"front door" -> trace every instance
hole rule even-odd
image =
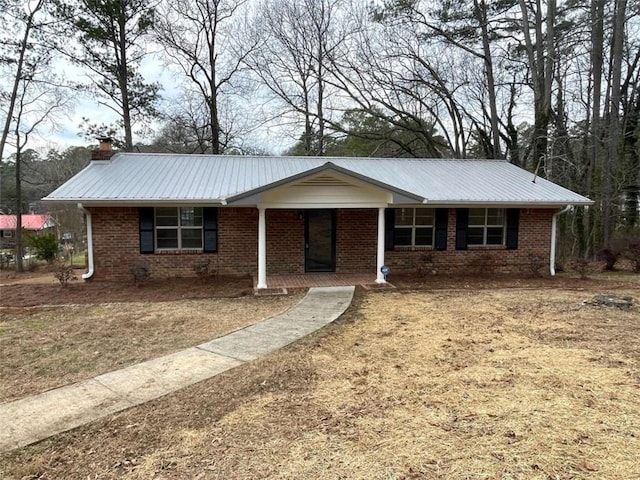
[[[335,210],[325,209],[306,210],[305,235],[305,243],[306,247],[305,260],[305,272],[334,272],[335,268],[336,250],[335,246],[336,242],[335,237]]]

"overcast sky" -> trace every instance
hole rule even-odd
[[[83,117],[89,118],[92,123],[107,124],[117,121],[118,116],[108,108],[99,104],[88,96],[76,95],[72,106],[66,114],[59,114],[56,118],[57,127],[43,127],[29,147],[44,151],[54,148],[63,149],[72,146],[90,146],[96,142],[86,140],[80,133],[80,127]],[[158,82],[161,86],[160,94],[161,98],[160,110],[169,105],[178,101],[180,79],[165,66],[160,53],[156,53],[146,57],[140,67],[140,72],[147,82]],[[273,121],[248,134],[245,143],[250,146],[262,148],[271,153],[278,154],[290,147],[294,142],[293,138],[285,133],[282,128]],[[83,70],[59,58],[55,63],[54,67],[57,73],[66,79],[80,80],[86,76]],[[135,142],[145,143],[150,142],[152,138],[134,138]],[[7,155],[12,154],[12,149],[8,146]],[[159,126],[156,122],[152,127],[156,131]],[[249,99],[245,106],[249,112]]]

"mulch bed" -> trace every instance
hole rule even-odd
[[[42,305],[86,304],[121,302],[145,302],[172,301],[184,299],[197,299],[219,297],[237,297],[253,294],[253,283],[250,276],[217,276],[205,279],[193,278],[174,278],[158,280],[150,280],[138,286],[130,282],[106,282],[94,280],[81,283],[70,283],[65,289],[56,283],[44,284],[21,284],[5,285],[1,286],[0,307],[24,307]]]

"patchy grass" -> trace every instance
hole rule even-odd
[[[0,311],[0,402],[17,398],[83,379],[198,344],[246,326],[290,308],[301,299],[300,295],[271,297],[251,297],[179,301],[155,303],[149,302],[22,308],[6,308]]]
[[[640,341],[640,313],[638,307],[628,311],[582,305],[582,301],[603,290],[600,286],[579,291],[514,289],[484,290],[359,292],[354,304],[337,323],[279,352],[168,396],[12,453],[0,460],[0,477],[10,479],[100,478],[157,479],[201,478],[214,479],[283,478],[415,479],[635,479],[640,471]],[[637,295],[637,289],[621,288],[615,293]]]

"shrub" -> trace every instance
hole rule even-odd
[[[54,233],[44,233],[42,234],[33,234],[27,236],[26,241],[28,247],[34,250],[36,256],[39,260],[43,260],[52,263],[58,255],[58,241]]]
[[[129,270],[133,277],[134,283],[138,286],[140,285],[149,279],[151,274],[149,267],[143,263],[137,263],[130,266]]]
[[[68,265],[63,262],[57,262],[54,267],[53,272],[54,277],[58,280],[63,288],[67,286],[69,281],[74,278],[73,273],[72,265]]]
[[[420,256],[420,260],[416,270],[419,276],[427,276],[435,272],[434,267],[434,261],[433,254],[427,253]]]
[[[530,258],[529,265],[531,275],[534,277],[542,277],[542,270],[546,265],[546,259],[541,256],[535,255]]]
[[[581,279],[586,279],[588,276],[590,262],[586,259],[582,258],[578,258],[572,262],[572,269],[579,273]]]
[[[198,277],[203,280],[207,279],[211,275],[210,268],[210,259],[205,260],[201,261],[195,263],[192,268]]]
[[[632,265],[633,271],[640,274],[640,232],[636,232],[628,234],[627,238],[626,247],[622,254],[622,256],[631,261]]]

